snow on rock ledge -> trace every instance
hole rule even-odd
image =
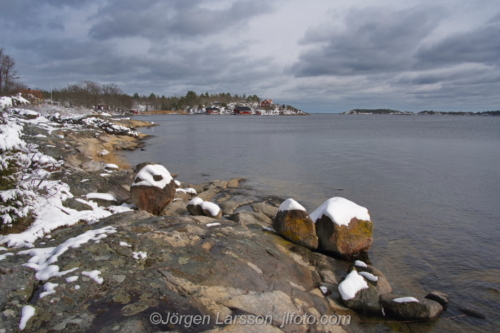
[[[328,216],[332,221],[334,223],[338,225],[343,225],[347,226],[351,221],[354,218],[365,221],[371,221],[370,216],[368,210],[364,207],[360,206],[353,202],[344,198],[338,197],[333,197],[326,201],[310,215],[312,220],[315,222],[319,219],[324,215]]]

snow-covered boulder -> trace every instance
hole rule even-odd
[[[136,176],[131,187],[130,193],[132,201],[137,207],[137,208],[151,213],[158,216],[166,206],[173,201],[176,192],[175,189],[175,182],[167,169],[161,165],[157,164],[150,164],[143,167]]]
[[[339,197],[333,197],[326,201],[310,215],[311,219],[316,223],[316,231],[319,241],[319,248],[325,251],[346,259],[351,259],[368,250],[373,241],[372,235],[373,227],[368,210],[347,199]]]
[[[186,208],[188,208],[187,209],[191,215],[204,215],[203,213],[203,209],[201,208],[201,204],[204,202],[203,199],[199,198],[200,197],[196,197],[189,201],[189,202]]]
[[[367,314],[381,314],[381,309],[379,299],[380,296],[376,287],[369,283],[367,281],[365,277],[358,273],[356,269],[353,269],[341,283],[339,284],[338,289],[344,304],[351,309]]]
[[[387,315],[392,316],[398,319],[409,320],[429,320],[434,319],[440,315],[444,310],[442,305],[435,301],[425,298],[420,298],[410,297],[403,295],[386,294],[381,296],[380,299],[381,305]]]
[[[200,206],[204,214],[205,215],[209,217],[216,218],[221,218],[222,216],[222,212],[220,208],[217,204],[207,201],[205,201],[200,204]]]
[[[317,249],[318,245],[318,238],[316,234],[315,225],[307,213],[305,208],[293,199],[286,199],[280,206],[276,215],[273,220],[272,226],[275,231],[284,237],[293,242],[311,249]]]

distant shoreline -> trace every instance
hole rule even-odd
[[[500,116],[500,110],[496,111],[473,112],[457,111],[438,111],[426,110],[416,113],[409,111],[403,111],[387,109],[354,109],[352,110],[344,112],[340,114],[346,114],[350,115],[354,114],[365,115],[408,115],[412,116],[417,115],[445,115],[468,116]]]

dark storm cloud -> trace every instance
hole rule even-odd
[[[344,28],[333,31],[325,31],[326,27],[308,31],[303,39],[302,44],[321,44],[300,55],[299,61],[290,69],[297,76],[351,75],[393,72],[408,68],[411,64],[413,55],[421,41],[433,31],[443,16],[443,11],[436,8],[416,8],[390,12],[387,8],[370,8],[358,10],[351,10],[344,20]]]
[[[454,34],[432,45],[423,46],[416,54],[420,66],[428,67],[458,64],[463,63],[478,63],[495,66],[500,66],[500,15],[497,15],[484,26],[478,28],[472,31]]]
[[[128,0],[124,1],[111,1],[94,16],[91,20],[94,24],[90,30],[89,35],[98,40],[104,40],[116,37],[143,37],[155,39],[162,39],[174,36],[186,37],[193,36],[202,36],[220,32],[232,28],[244,27],[250,18],[267,12],[272,9],[269,1],[237,1],[227,8],[223,9],[209,9],[204,7],[209,1],[196,0],[188,1],[181,0],[167,1],[151,0],[145,1]]]

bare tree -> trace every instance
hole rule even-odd
[[[0,48],[0,94],[10,90],[16,79],[18,79],[17,75],[17,71],[14,69],[15,63],[14,59],[8,55],[6,55],[3,48]]]

